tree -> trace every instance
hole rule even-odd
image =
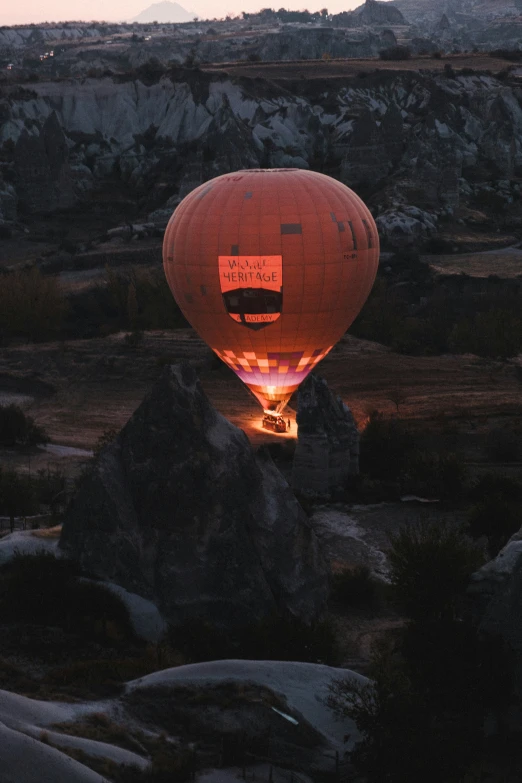
[[[399,412],[399,405],[405,402],[407,398],[406,394],[401,388],[396,388],[388,393],[388,397],[392,403],[396,406],[396,411],[398,415]]]
[[[15,517],[33,513],[37,510],[37,501],[33,485],[29,477],[20,475],[12,470],[2,470],[0,467],[0,514],[9,516],[10,520],[10,529],[12,533],[14,529],[14,521]]]
[[[405,424],[398,418],[388,419],[381,413],[377,411],[370,412],[369,420],[361,436],[360,445],[360,462],[361,472],[366,473],[375,479],[392,481],[398,478],[406,463],[409,454],[416,446],[412,435]]]
[[[28,415],[17,405],[12,404],[8,406],[0,406],[0,444],[4,446],[11,447],[21,446],[28,447],[44,444],[49,442],[49,438],[44,428],[37,425],[32,417]]]

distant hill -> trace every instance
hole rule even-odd
[[[176,2],[171,2],[168,0],[163,0],[163,2],[154,3],[145,9],[130,21],[141,23],[150,23],[156,21],[160,23],[178,23],[191,21],[195,18],[196,14],[186,10]]]

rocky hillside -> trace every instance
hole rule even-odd
[[[110,78],[41,82],[5,90],[0,106],[0,146],[3,179],[0,183],[0,214],[3,222],[12,224],[25,215],[80,203],[110,178],[116,178],[142,205],[144,216],[162,226],[180,197],[205,180],[231,170],[261,166],[292,166],[322,170],[359,189],[372,207],[384,240],[398,246],[435,233],[439,220],[460,205],[490,205],[508,211],[521,192],[516,176],[522,172],[522,92],[516,81],[473,72],[455,73],[450,69],[443,72],[387,71],[363,73],[349,80],[274,82],[185,69],[154,72],[144,70],[139,77],[123,79]]]

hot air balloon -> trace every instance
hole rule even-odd
[[[183,199],[168,223],[163,244],[164,269],[171,291],[187,320],[214,351],[250,389],[266,411],[281,413],[293,392],[347,330],[360,311],[373,285],[379,258],[379,238],[372,215],[359,197],[345,185],[323,174],[299,169],[250,169],[222,175],[199,186]]]

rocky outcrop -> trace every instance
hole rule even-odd
[[[336,58],[365,57],[376,55],[382,46],[382,40],[379,35],[369,32],[349,33],[345,30],[339,30],[332,28],[319,28],[315,29],[302,29],[285,31],[264,36],[254,51],[261,60],[283,60],[320,59],[326,55]]]
[[[359,23],[370,26],[377,25],[402,25],[406,24],[404,17],[400,10],[393,3],[387,2],[379,2],[379,0],[366,0],[365,4],[353,10],[353,16],[357,19]]]
[[[388,246],[398,249],[412,246],[435,235],[437,230],[437,216],[413,206],[403,206],[385,211],[376,219],[376,223],[380,237]]]
[[[40,132],[32,135],[25,129],[16,142],[14,157],[14,167],[16,178],[17,192],[26,212],[48,212],[69,207],[76,203],[77,199],[75,192],[66,139],[54,111],[46,119]]]
[[[328,496],[333,489],[344,486],[348,477],[358,473],[359,435],[354,419],[348,407],[330,391],[325,380],[312,374],[301,384],[298,394],[298,407],[296,419],[298,427],[298,436],[292,471],[292,487],[300,493],[316,496]]]
[[[328,570],[308,521],[292,492],[266,453],[254,454],[245,434],[213,409],[202,390],[194,371],[186,364],[169,367],[112,444],[105,449],[66,513],[60,546],[90,572],[155,602],[167,620],[174,624],[197,618],[226,627],[245,625],[274,612],[291,615],[309,623],[321,614],[328,591]]]
[[[489,562],[473,575],[468,589],[469,607],[472,618],[480,631],[502,639],[514,654],[515,674],[519,701],[522,697],[522,542],[520,532],[502,549],[495,559]]]

